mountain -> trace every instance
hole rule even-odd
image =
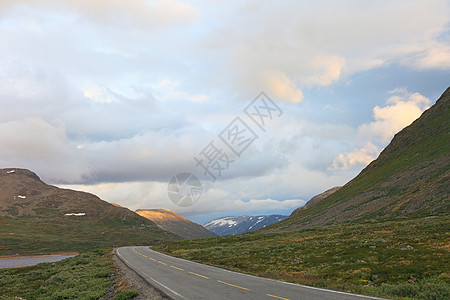
[[[284,221],[263,230],[271,231],[283,231],[349,222],[356,222],[378,220],[389,220],[403,218],[410,218],[446,214],[450,211],[449,199],[450,151],[449,143],[450,123],[450,88],[448,88],[432,107],[425,111],[418,119],[395,135],[391,142],[381,153],[377,159],[372,162],[353,179],[337,191],[324,199],[304,209],[301,209]]]
[[[235,235],[245,233],[256,230],[283,220],[287,218],[287,216],[281,215],[268,215],[266,216],[233,216],[215,219],[203,225],[206,229],[211,231],[220,236],[227,235]]]
[[[296,214],[300,212],[300,211],[310,207],[311,206],[319,202],[332,194],[342,188],[341,186],[337,186],[327,190],[324,192],[315,196],[308,201],[305,205],[294,210],[291,214],[291,216]]]
[[[178,214],[173,211],[166,209],[140,209],[135,211],[137,214],[150,220],[158,226],[163,229],[173,233],[184,238],[188,239],[205,238],[218,236],[216,234],[208,230],[202,226],[191,221]]]
[[[94,248],[135,244],[138,245],[153,244],[157,242],[180,239],[175,234],[161,229],[152,222],[125,208],[114,206],[92,194],[60,188],[46,184],[34,173],[25,169],[0,169],[0,255],[40,253],[45,253],[82,251]]]

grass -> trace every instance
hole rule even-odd
[[[163,241],[178,239],[175,235],[164,232],[155,226],[149,226],[134,220],[124,220],[117,218],[111,218],[97,217],[93,218],[71,217],[56,217],[48,218],[33,216],[23,216],[19,218],[0,217],[0,256],[13,255],[17,254],[24,255],[51,254],[69,252],[82,252],[89,251],[96,248],[110,248],[118,246],[135,245],[151,245]]]
[[[450,216],[435,216],[405,220],[390,221],[379,223],[372,222],[329,226],[295,231],[270,233],[254,232],[243,235],[194,240],[188,240],[162,244],[153,249],[175,256],[254,275],[307,285],[364,294],[402,299],[450,299],[450,262],[449,258],[450,232]]]
[[[120,291],[114,298],[114,300],[125,300],[132,299],[138,295],[139,294],[137,290],[122,290],[124,291]]]
[[[108,258],[103,256],[111,249],[98,249],[55,263],[44,263],[33,266],[0,270],[0,299],[12,299],[19,297],[30,300],[31,299],[97,299],[105,294],[114,282],[114,267],[112,261]]]
[[[53,263],[44,263],[33,266],[8,269],[0,269],[0,299],[15,299],[19,297],[23,299],[98,299],[108,293],[108,296],[113,295],[115,300],[123,300],[132,299],[138,295],[138,291],[132,289],[128,289],[125,281],[115,272],[114,265],[111,259],[111,249],[96,249],[59,262]]]

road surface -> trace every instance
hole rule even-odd
[[[116,250],[117,256],[152,285],[173,299],[192,299],[223,300],[243,299],[258,300],[265,299],[269,300],[320,299],[338,299],[349,300],[380,299],[372,297],[346,293],[310,287],[247,275],[173,257],[151,250],[147,247],[141,246],[139,247],[121,247]]]

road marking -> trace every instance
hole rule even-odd
[[[168,265],[166,263],[159,261],[157,262],[164,265]]]
[[[179,297],[183,299],[187,299],[181,295],[168,287],[154,279],[147,274],[143,272],[144,276],[145,275],[151,280],[160,285],[166,289]]]
[[[268,296],[273,297],[279,299],[285,300],[289,300],[289,299],[277,296],[269,294],[265,294]]]
[[[150,259],[154,261],[156,261],[156,260],[141,253],[135,250],[135,248],[133,248],[133,251],[142,256],[146,258]]]
[[[221,283],[234,287],[245,290],[250,290],[250,289],[235,285],[228,283],[218,280],[216,281],[220,283]]]
[[[171,267],[179,270],[184,271],[184,269],[173,266],[169,266]]]
[[[209,279],[209,277],[198,274],[193,272],[189,272],[189,273],[203,278],[208,279]]]

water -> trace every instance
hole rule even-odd
[[[0,268],[11,268],[27,266],[35,265],[40,263],[49,262],[55,262],[60,261],[67,258],[73,257],[76,255],[68,255],[64,256],[60,255],[61,256],[54,256],[36,257],[20,258],[4,259],[0,259]]]

